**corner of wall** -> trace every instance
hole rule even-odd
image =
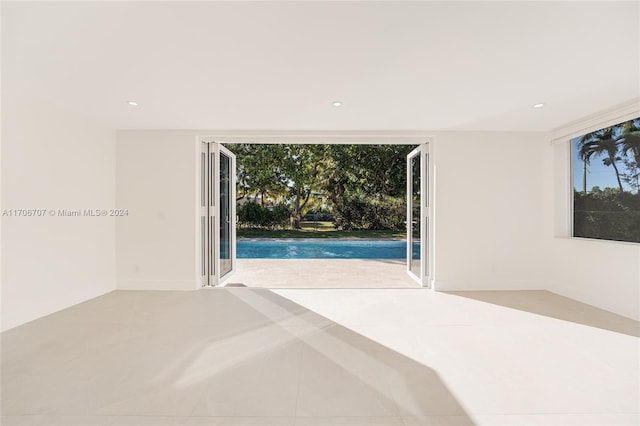
[[[115,290],[115,218],[108,215],[88,215],[86,211],[108,210],[115,208],[115,131],[79,113],[41,98],[25,96],[17,93],[3,93],[2,128],[2,202],[5,209],[28,209],[42,212],[42,215],[2,217],[2,261],[2,329],[8,329],[109,292]]]

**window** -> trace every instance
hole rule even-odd
[[[621,123],[600,129],[572,139],[573,179],[573,237],[579,237],[640,243],[640,117]]]

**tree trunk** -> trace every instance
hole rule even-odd
[[[297,188],[296,191],[296,196],[293,214],[292,215],[292,228],[295,229],[301,229],[300,223],[301,219],[300,210],[301,192],[299,188]]]
[[[613,166],[616,176],[620,191],[621,192],[625,191],[623,189],[618,169],[614,158],[610,157],[611,161],[611,165]]]
[[[583,160],[583,175],[582,179],[583,189],[583,193],[586,194],[587,192],[587,165],[586,160]]]

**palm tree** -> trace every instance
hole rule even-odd
[[[583,193],[587,193],[587,167],[590,163],[590,159],[596,152],[599,140],[595,131],[584,135],[580,137],[576,140],[576,144],[578,151],[580,157],[583,162],[582,181]]]
[[[612,166],[616,175],[616,178],[619,186],[620,192],[623,192],[623,188],[620,177],[620,173],[616,163],[616,161],[621,161],[621,157],[618,156],[618,145],[614,135],[617,131],[616,126],[612,126],[601,129],[595,132],[596,145],[594,151],[597,156],[606,155],[606,158],[603,159],[603,163],[607,166]]]
[[[640,119],[636,119],[634,120],[630,120],[622,124],[621,129],[621,133],[616,140],[622,153],[626,155],[630,152],[634,159],[637,167],[640,167]]]
[[[637,193],[640,194],[640,122],[637,126],[627,125],[632,121],[626,123],[620,136],[616,140],[621,152],[627,157],[628,156],[632,158],[624,162],[627,169],[624,179],[632,185],[633,187],[635,183]]]
[[[640,166],[640,131],[636,131],[628,134],[624,134],[617,139],[621,152],[628,154],[630,150],[637,165]]]

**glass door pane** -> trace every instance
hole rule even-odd
[[[232,208],[231,203],[236,201],[231,199],[231,186],[232,182],[231,169],[231,158],[223,152],[220,152],[220,165],[219,169],[220,177],[220,196],[219,201],[220,233],[219,249],[220,257],[220,278],[232,270],[232,221]]]
[[[408,181],[407,190],[407,205],[408,213],[407,217],[408,221],[407,226],[407,263],[408,271],[418,279],[421,277],[421,177],[421,151],[419,147],[407,157],[407,177]]]

